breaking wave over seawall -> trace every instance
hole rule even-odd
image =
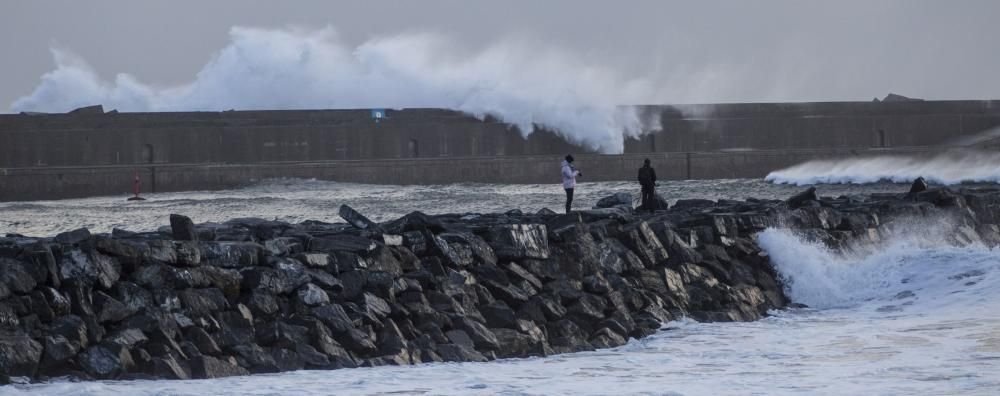
[[[555,131],[570,140],[607,153],[622,153],[625,136],[636,136],[645,130],[658,129],[658,119],[644,119],[636,108],[620,104],[658,103],[653,85],[643,79],[623,78],[609,68],[591,64],[561,49],[542,47],[526,40],[504,40],[474,51],[461,51],[455,40],[443,34],[417,33],[375,38],[354,47],[341,40],[332,27],[316,30],[232,27],[229,44],[212,57],[188,84],[165,87],[143,82],[131,74],[120,73],[111,81],[103,80],[83,59],[64,49],[52,49],[57,68],[43,75],[34,91],[11,104],[10,111],[65,112],[81,106],[99,104],[122,111],[205,111],[274,109],[357,108],[403,108],[426,107],[454,109],[481,118],[491,116],[517,126],[523,134],[530,134],[538,125]]]
[[[948,243],[947,237],[923,223],[917,232],[896,234],[883,245],[855,252],[836,252],[818,242],[809,240],[788,229],[769,229],[758,235],[760,246],[769,254],[792,301],[817,309],[854,309],[868,307],[888,312],[902,311],[904,306],[911,310],[933,311],[942,309],[962,311],[968,309],[975,311],[987,307],[1000,298],[1000,251],[977,244]]]
[[[889,181],[900,183],[912,182],[916,177],[922,177],[932,183],[948,185],[970,182],[1000,182],[1000,153],[965,150],[948,152],[929,157],[901,156],[879,156],[873,157],[810,161],[770,173],[765,177],[766,181],[778,184],[806,185],[819,184],[862,184]]]

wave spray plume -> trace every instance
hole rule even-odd
[[[498,42],[479,51],[464,53],[457,50],[454,41],[441,35],[425,33],[376,38],[353,48],[341,42],[332,27],[316,30],[288,29],[279,30],[235,27],[230,30],[231,41],[200,70],[193,81],[182,86],[160,87],[147,84],[128,74],[118,74],[113,81],[104,81],[80,58],[64,50],[52,49],[57,68],[43,75],[36,90],[12,103],[10,111],[62,112],[97,103],[123,111],[218,111],[232,109],[389,108],[426,107],[454,109],[482,118],[491,116],[517,126],[525,136],[539,126],[551,129],[574,142],[605,153],[622,153],[626,136],[637,136],[646,130],[659,129],[658,120],[644,120],[637,108],[620,105],[652,102],[651,85],[640,79],[625,80],[608,69],[586,65],[566,52],[513,40]]]
[[[765,177],[766,181],[778,184],[806,185],[817,184],[861,184],[888,181],[900,183],[908,183],[921,176],[931,183],[950,185],[966,182],[1000,182],[1000,153],[965,150],[942,153],[928,158],[908,156],[880,156],[876,157],[810,161],[770,173]]]

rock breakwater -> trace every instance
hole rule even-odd
[[[418,211],[391,222],[376,223],[346,206],[340,209],[346,225],[310,221],[294,224],[256,219],[237,219],[219,224],[197,224],[182,215],[171,215],[169,225],[156,232],[136,233],[118,230],[97,236],[82,228],[45,239],[10,234],[0,240],[0,371],[5,381],[35,381],[67,376],[83,379],[208,378],[254,373],[448,361],[485,361],[499,358],[535,356],[617,346],[657,331],[662,324],[685,315],[702,321],[752,321],[788,304],[779,276],[755,240],[755,234],[769,227],[791,227],[834,247],[871,246],[911,218],[949,218],[955,243],[983,243],[994,247],[1000,240],[1000,190],[929,189],[922,192],[829,198],[810,190],[787,201],[761,200],[731,201],[681,200],[668,210],[639,213],[624,205],[565,214],[549,212],[427,216]]]

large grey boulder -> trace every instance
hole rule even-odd
[[[791,208],[798,208],[804,205],[810,201],[818,201],[819,199],[815,187],[809,187],[809,188],[791,197],[786,200],[786,204]]]
[[[72,281],[84,284],[94,284],[104,289],[111,289],[118,280],[120,275],[120,266],[116,259],[94,251],[85,251],[78,249],[73,249],[64,255],[59,263],[59,273],[62,281]]]
[[[614,194],[600,199],[595,206],[595,208],[609,208],[619,206],[627,206],[631,207],[634,200],[632,195],[628,193],[624,192],[619,192]]]
[[[179,241],[198,241],[198,235],[193,222],[189,217],[177,214],[170,214],[169,218],[173,239]]]
[[[489,245],[493,247],[497,258],[508,260],[533,259],[547,259],[550,255],[546,226],[542,224],[509,224],[494,227],[490,229],[487,238]]]
[[[341,205],[338,212],[341,218],[342,218],[350,224],[360,229],[380,232],[381,230],[380,226],[352,208],[347,205]]]
[[[10,335],[0,334],[0,373],[9,376],[18,376],[33,377],[37,369],[42,356],[43,346],[26,335]]]
[[[190,365],[193,377],[199,379],[203,379],[220,378],[224,377],[249,375],[249,371],[229,361],[203,355],[189,359],[188,363]]]

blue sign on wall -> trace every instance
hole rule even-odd
[[[377,122],[381,120],[382,119],[387,118],[386,115],[385,109],[371,109],[371,117]]]

